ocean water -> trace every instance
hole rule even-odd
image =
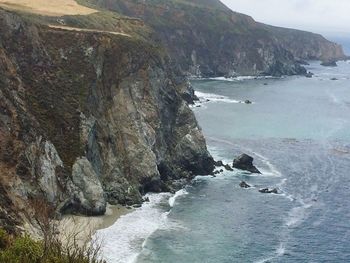
[[[341,62],[337,68],[322,67],[316,61],[308,67],[316,75],[312,78],[296,77],[256,79],[252,78],[197,80],[192,83],[202,102],[193,108],[206,137],[210,151],[216,159],[231,163],[235,156],[244,152],[253,156],[256,166],[262,171],[263,175],[251,175],[238,170],[231,172],[226,171],[217,177],[197,177],[193,183],[173,196],[169,194],[150,194],[150,202],[133,212],[124,216],[110,228],[98,231],[97,236],[104,240],[103,255],[110,263],[129,262],[143,263],[148,262],[176,263],[189,262],[227,263],[238,262],[350,262],[350,62]],[[260,194],[257,189],[266,187],[278,188],[280,194]],[[243,180],[254,186],[250,189],[241,189],[238,184]],[[250,99],[254,103],[249,105],[240,102]]]

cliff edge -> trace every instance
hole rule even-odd
[[[182,97],[182,92],[189,85],[184,77],[176,73],[167,56],[157,47],[138,38],[101,32],[80,32],[53,28],[33,23],[15,14],[0,9],[0,172],[1,199],[0,204],[0,225],[13,226],[20,222],[23,214],[30,213],[30,203],[38,199],[45,201],[62,213],[80,213],[88,215],[99,215],[105,212],[107,202],[130,205],[142,202],[142,194],[147,192],[172,191],[195,175],[212,173],[214,161],[207,150],[205,141],[194,115]]]
[[[346,58],[341,46],[331,42],[319,35],[303,31],[269,26],[255,21],[249,16],[234,12],[228,8],[218,0],[167,0],[163,1],[153,0],[144,1],[140,0],[84,0],[85,3],[118,12],[128,16],[142,19],[145,23],[155,30],[157,36],[166,48],[172,59],[180,65],[183,71],[190,75],[195,76],[209,77],[247,75],[270,75],[277,76],[286,75],[305,74],[306,70],[298,61],[311,59],[318,60],[340,60]]]

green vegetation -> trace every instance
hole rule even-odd
[[[84,246],[80,247],[77,245],[65,245],[53,237],[47,245],[44,241],[36,241],[27,235],[14,237],[8,234],[2,229],[0,229],[0,262],[3,263],[72,263],[103,263],[104,261],[98,259],[98,254],[99,248],[95,248],[92,246]]]
[[[33,212],[27,215],[28,218],[36,228],[40,236],[40,240],[35,240],[27,234],[21,235],[11,235],[0,227],[0,263],[105,263],[105,261],[99,259],[100,246],[97,241],[91,242],[79,243],[77,236],[80,234],[78,232],[68,233],[64,233],[64,243],[60,235],[57,221],[53,219],[54,209],[47,204],[44,200],[36,199],[31,201]]]

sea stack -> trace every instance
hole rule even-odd
[[[261,173],[253,164],[253,162],[254,158],[246,154],[241,154],[241,155],[234,159],[233,162],[233,167],[238,169],[248,171],[252,173],[254,173],[261,174]]]

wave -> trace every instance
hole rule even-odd
[[[257,168],[263,173],[261,174],[251,174],[251,176],[267,176],[282,177],[282,175],[276,167],[270,162],[268,158],[264,156],[249,149],[246,149],[246,151],[258,157],[268,168],[268,170],[258,167]],[[210,140],[215,142],[224,143],[228,145],[230,145],[234,147],[237,147],[237,145],[228,140],[212,137],[207,137],[207,140]]]
[[[255,156],[259,157],[259,158],[264,164],[268,166],[269,170],[260,169],[260,170],[262,173],[262,175],[268,176],[272,176],[281,177],[282,175],[274,165],[264,156],[255,152],[251,151]]]
[[[184,189],[182,189],[178,191],[171,197],[170,197],[168,202],[169,202],[170,207],[173,207],[177,198],[184,195],[186,195],[189,193]]]
[[[254,262],[257,263],[264,263],[269,262],[274,259],[278,257],[280,257],[284,255],[285,253],[285,249],[286,251],[285,245],[284,243],[280,243],[279,247],[276,250],[274,255],[257,261]]]
[[[151,201],[143,204],[141,208],[135,209],[134,211],[119,218],[115,224],[108,228],[97,231],[97,232],[93,238],[95,240],[102,240],[103,244],[102,243],[101,254],[103,255],[103,259],[110,263],[131,263],[135,261],[145,245],[146,240],[157,230],[169,227],[169,223],[167,217],[168,212],[164,212],[159,205],[168,201],[170,194],[166,193],[159,194],[150,194],[146,195]]]
[[[245,103],[242,101],[231,99],[229,97],[221,95],[211,93],[207,93],[196,91],[195,90],[195,94],[199,99],[201,103],[206,102],[216,102],[233,103]]]
[[[288,217],[286,221],[286,226],[290,228],[293,228],[298,226],[306,219],[307,215],[307,210],[312,207],[312,204],[304,203],[301,200],[301,204],[303,205],[296,207],[292,208],[289,212]]]
[[[269,76],[238,76],[236,77],[231,77],[227,78],[225,77],[221,77],[207,78],[203,80],[212,80],[221,81],[236,82],[248,80],[265,79],[273,79],[277,77]]]

